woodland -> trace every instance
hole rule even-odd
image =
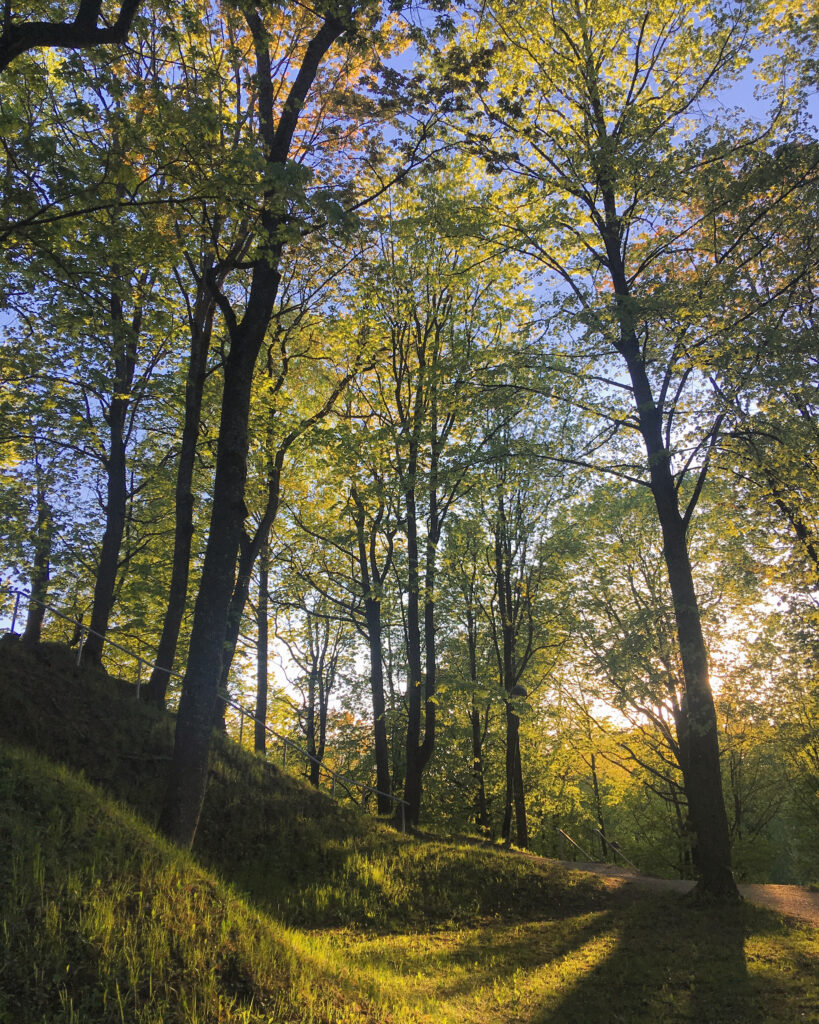
[[[144,662],[143,698],[177,715],[158,828],[188,848],[199,824],[214,730],[241,738],[227,695],[312,755],[287,765],[319,787],[323,766],[373,788],[369,809],[413,830],[478,837],[553,857],[628,860],[647,873],[695,879],[708,895],[734,897],[736,881],[819,881],[819,141],[819,17],[811,0],[558,0],[410,3],[349,0],[86,3],[5,5],[0,46],[0,609],[8,623],[20,589],[23,643],[70,642],[86,664],[133,676],[132,650]],[[261,757],[282,760],[265,729],[242,722],[241,743]]]

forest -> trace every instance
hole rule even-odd
[[[474,836],[553,857],[627,861],[652,874],[695,879],[709,895],[735,895],[735,881],[819,881],[819,316],[819,16],[810,0],[533,0],[529,3],[353,0],[80,3],[5,5],[0,47],[0,611],[27,644],[67,642],[84,662],[133,679],[139,659],[143,699],[177,713],[159,829],[184,848],[193,843],[204,797],[214,728],[280,764],[283,752],[261,723],[308,752],[287,765],[319,787],[332,771],[370,787],[369,810],[413,830]]]

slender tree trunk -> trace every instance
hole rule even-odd
[[[600,835],[602,856],[605,862],[608,858],[608,850],[609,846],[606,834],[606,830],[597,767],[596,755],[593,751],[590,756],[590,767],[596,816]]]
[[[34,553],[31,577],[31,594],[28,606],[26,622],[21,638],[23,643],[33,645],[39,643],[44,619],[50,573],[50,561],[53,539],[53,513],[42,483],[38,482],[37,489],[37,515],[34,538]]]
[[[374,588],[377,583],[380,587],[390,567],[392,556],[392,536],[390,536],[388,551],[381,572],[377,563],[377,545],[378,529],[383,512],[382,504],[367,536],[365,508],[356,486],[352,485],[350,493],[353,504],[352,518],[356,528],[356,539],[358,555],[358,566],[365,608],[365,621],[370,661],[370,682],[373,712],[373,732],[376,769],[377,809],[379,815],[387,815],[394,809],[391,794],[390,760],[386,724],[386,710],[384,686],[381,605],[380,599]]]
[[[268,701],[268,670],[269,636],[268,614],[269,606],[268,590],[269,586],[269,546],[265,545],[260,553],[259,560],[259,591],[257,609],[257,685],[254,732],[254,748],[257,753],[264,754],[266,750],[266,725]]]
[[[370,660],[370,678],[373,712],[373,726],[376,769],[377,803],[379,816],[389,814],[392,810],[390,769],[389,764],[389,753],[386,724],[386,707],[384,690],[381,609],[379,600],[368,596],[365,600],[365,612]]]
[[[316,756],[315,722],[316,716],[316,667],[314,663],[311,667],[308,684],[308,699],[306,733],[306,749],[311,758],[309,762],[309,775],[311,783],[316,787],[318,786],[318,767]]]
[[[185,391],[185,410],[175,489],[175,521],[173,558],[167,605],[153,670],[148,685],[148,700],[161,706],[164,702],[175,657],[180,628],[186,607],[193,531],[194,498],[192,488],[197,443],[201,419],[201,411],[215,308],[213,297],[208,294],[203,280],[200,288],[191,323],[191,343]]]
[[[421,783],[422,771],[420,742],[421,738],[421,711],[423,683],[421,649],[420,605],[419,595],[420,579],[418,556],[417,515],[414,485],[406,490],[408,580],[407,609],[408,715],[406,741],[406,770],[404,798],[407,804],[408,825],[414,828],[418,826],[421,798]],[[417,463],[410,461],[409,479],[413,481]]]
[[[409,687],[405,799],[409,805],[409,815],[411,826],[418,827],[422,794],[422,777],[434,751],[436,731],[436,650],[434,597],[428,596],[423,603],[424,671],[422,674],[420,602],[419,598],[420,580],[415,500],[414,493],[408,504],[408,542],[409,584],[407,613],[408,639]],[[437,539],[435,535],[427,538],[426,566],[424,578],[424,588],[427,595],[434,595],[436,548]],[[437,515],[434,504],[430,511],[430,522],[434,522]],[[422,701],[423,705],[424,737],[421,741],[421,719]]]
[[[511,835],[514,798],[514,786],[515,766],[517,750],[517,717],[507,702],[506,711],[505,775],[505,787],[504,810],[501,831],[501,836],[505,845],[508,846],[511,842]]]
[[[224,295],[218,298],[228,324],[231,345],[225,362],[224,383],[210,525],[199,592],[195,605],[189,655],[177,720],[174,752],[165,796],[158,827],[179,846],[189,847],[194,839],[206,787],[212,725],[223,660],[225,633],[246,509],[244,498],[247,464],[250,399],[255,364],[272,316],[280,278],[278,268],[282,246],[279,240],[285,214],[279,197],[274,192],[266,196],[259,228],[269,247],[253,261],[248,298],[241,321],[237,321]],[[306,48],[300,69],[294,79],[277,126],[273,127],[273,79],[267,38],[258,12],[249,11],[247,17],[256,50],[260,113],[268,167],[283,167],[287,161],[298,118],[325,53],[348,26],[329,15]]]
[[[513,575],[511,540],[504,499],[501,492],[498,501],[497,521],[495,535],[495,568],[501,630],[501,683],[507,694],[506,717],[506,779],[504,813],[502,828],[502,838],[507,845],[511,842],[513,807],[516,823],[516,844],[522,848],[528,848],[528,831],[520,752],[519,719],[510,700],[518,675],[515,653],[517,627],[512,588]]]
[[[476,830],[483,835],[490,835],[490,824],[486,794],[484,755],[483,751],[484,735],[480,711],[476,703],[476,693],[478,684],[477,661],[477,630],[471,602],[473,597],[470,591],[469,604],[466,611],[467,619],[467,642],[470,680],[472,689],[470,716],[472,747],[472,770],[475,783],[474,809]]]
[[[515,727],[513,782],[516,828],[516,842],[518,847],[522,849],[528,849],[529,843],[528,823],[527,818],[521,756],[520,751],[519,718]]]
[[[608,239],[607,245],[620,325],[618,348],[628,367],[641,434],[646,451],[650,483],[664,544],[663,552],[669,580],[685,685],[685,697],[681,710],[685,739],[680,738],[682,774],[696,840],[696,861],[699,873],[698,890],[713,896],[739,897],[731,867],[730,835],[722,788],[716,713],[709,682],[707,653],[687,542],[687,525],[680,510],[670,454],[663,440],[661,410],[656,403],[634,326],[628,286],[619,251],[619,241]]]
[[[474,812],[476,829],[482,835],[487,836],[491,832],[486,794],[484,756],[483,751],[483,735],[480,711],[474,704],[473,697],[473,705],[470,711],[470,718],[472,742],[473,770],[473,776],[475,783]]]
[[[109,430],[109,452],[105,461],[106,485],[105,527],[95,581],[93,604],[89,626],[89,632],[81,657],[85,663],[100,664],[114,598],[116,579],[127,511],[127,480],[125,428],[136,362],[136,343],[141,325],[141,310],[136,311],[132,325],[125,325],[122,302],[117,293],[112,293],[110,300],[114,356],[114,376],[111,402],[106,418]]]

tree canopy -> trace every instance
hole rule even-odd
[[[819,267],[816,15],[801,1],[665,0],[625,8],[608,0],[415,4],[363,2],[106,5],[82,2],[71,12],[47,4],[7,10],[0,37],[0,333],[0,544],[5,583],[29,592],[24,638],[80,641],[84,660],[124,670],[123,647],[151,666],[147,699],[177,709],[175,749],[159,826],[182,846],[193,842],[206,785],[211,729],[235,727],[221,697],[256,702],[255,751],[269,758],[264,722],[306,745],[310,781],[319,786],[322,764],[374,788],[377,813],[416,827],[427,822],[556,855],[568,836],[610,858],[621,849],[647,869],[695,876],[710,895],[735,896],[735,875],[808,881],[819,824],[816,801],[819,622],[817,276]]]

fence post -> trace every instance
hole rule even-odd
[[[283,742],[283,769],[286,769],[287,755],[287,742],[286,738]]]
[[[139,700],[140,698],[141,680],[142,660],[140,656],[137,661],[137,670],[136,693],[136,699]]]
[[[76,663],[78,667],[80,667],[86,632],[85,629],[81,624],[79,632],[78,645]]]
[[[240,706],[239,710],[240,712],[240,727],[239,742],[239,746],[242,747],[243,743],[244,712],[243,708]]]
[[[402,800],[400,804],[401,810],[401,817],[402,827],[401,829],[402,833],[406,833],[406,815],[405,810],[406,806],[404,801]]]
[[[20,596],[21,596],[19,592],[15,590],[15,600],[10,632],[14,636],[15,630],[17,617],[19,608]]]

